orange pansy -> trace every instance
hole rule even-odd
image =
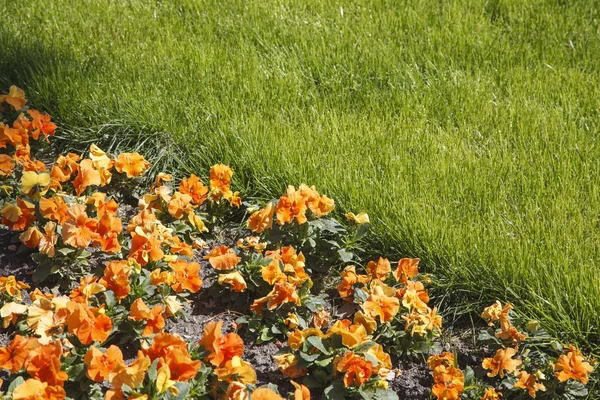
[[[283,400],[283,398],[271,389],[267,388],[258,388],[252,392],[251,397],[252,400]],[[302,399],[302,397],[299,398]]]
[[[132,238],[131,246],[129,256],[141,265],[144,266],[148,264],[148,262],[161,260],[164,256],[164,253],[161,248],[162,242],[152,235],[148,236],[145,235],[135,234]]]
[[[204,259],[208,260],[212,267],[218,270],[230,270],[234,268],[241,260],[233,251],[226,246],[220,246],[210,251],[204,258]]]
[[[102,183],[101,178],[99,171],[96,170],[93,163],[91,159],[85,159],[80,162],[78,170],[78,174],[72,183],[78,197],[85,191],[87,187],[92,186],[98,186]]]
[[[68,216],[67,214],[68,208],[63,196],[57,195],[57,196],[50,198],[41,197],[39,200],[39,210],[42,216],[45,218],[56,221],[61,225],[67,220]]]
[[[2,224],[6,225],[11,230],[19,231],[28,228],[35,219],[35,205],[19,198],[16,205],[11,203],[6,203],[0,213],[2,216]]]
[[[37,340],[32,338],[27,338],[17,334],[11,342],[5,347],[0,347],[0,362],[1,368],[8,370],[12,373],[16,373],[22,369],[25,365],[26,360],[31,356],[33,350],[39,346]]]
[[[491,371],[487,374],[490,378],[499,375],[502,379],[504,376],[504,372],[511,373],[516,373],[516,372],[523,361],[516,359],[511,358],[516,354],[516,350],[512,348],[504,349],[499,349],[493,358],[485,358],[482,363],[482,367]]]
[[[235,356],[230,360],[226,361],[223,366],[215,370],[219,381],[228,381],[226,382],[237,381],[246,384],[252,384],[256,383],[257,376],[255,371],[250,364],[244,361],[239,356]]]
[[[370,261],[365,268],[368,272],[373,278],[382,280],[383,281],[390,275],[391,271],[391,266],[389,260],[384,258],[380,257],[376,264],[374,261]]]
[[[538,382],[538,377],[534,374],[530,374],[524,371],[521,371],[519,379],[514,385],[514,387],[523,389],[527,391],[530,397],[536,398],[536,391],[545,391],[546,389],[543,384]]]
[[[70,302],[68,305],[69,313],[67,319],[68,332],[76,335],[83,344],[91,344],[93,341],[101,343],[105,342],[112,331],[112,319],[103,313],[103,309],[94,308],[88,309],[85,304]]]
[[[231,168],[225,165],[221,164],[217,164],[212,166],[210,170],[210,184],[211,190],[221,193],[227,192],[230,189],[231,179],[234,172]]]
[[[247,289],[247,285],[242,275],[237,271],[225,274],[220,274],[218,277],[218,283],[221,285],[227,285],[230,290],[237,292],[243,292]]]
[[[576,380],[586,385],[589,379],[589,375],[594,369],[591,364],[585,361],[584,360],[583,356],[576,351],[568,351],[567,353],[560,356],[554,366],[555,375],[560,382],[564,382],[570,379]]]
[[[293,303],[300,307],[301,303],[300,298],[296,290],[296,285],[285,282],[283,283],[276,283],[270,293],[266,296],[255,300],[250,308],[253,312],[260,313],[266,303],[268,310],[272,310],[286,303]]]
[[[75,247],[84,248],[88,247],[92,241],[98,237],[96,231],[98,223],[96,220],[88,217],[85,211],[85,206],[80,204],[74,204],[67,210],[67,219],[63,225],[62,237],[65,244]]]
[[[208,197],[208,193],[209,189],[201,182],[200,178],[193,174],[190,177],[181,181],[179,187],[179,191],[184,194],[191,196],[193,203],[197,205],[200,205],[204,203]]]
[[[5,102],[12,106],[15,111],[19,111],[24,108],[27,101],[25,97],[25,92],[21,89],[14,85],[12,85],[9,90],[9,93],[4,95],[0,95],[0,103]]]
[[[185,290],[195,293],[202,287],[202,279],[200,276],[200,264],[196,262],[189,262],[182,260],[178,260],[169,263],[169,266],[174,270],[174,280],[171,286],[175,291],[179,293]]]
[[[103,352],[94,346],[91,346],[85,356],[84,361],[87,368],[86,375],[92,380],[96,382],[101,382],[108,379],[112,371],[124,367],[123,355],[120,349],[114,345],[112,345]]]
[[[343,379],[345,387],[356,386],[360,386],[366,383],[373,373],[373,364],[369,361],[365,360],[363,357],[352,352],[346,352],[342,358],[337,361],[335,367],[338,372],[344,373],[344,377]]]
[[[340,295],[345,301],[352,302],[353,300],[354,288],[353,286],[358,283],[365,283],[369,282],[371,278],[366,275],[359,275],[356,273],[355,266],[347,266],[341,274],[342,281],[338,284],[337,289]]]
[[[366,315],[374,319],[378,316],[381,323],[391,321],[398,312],[400,306],[399,301],[396,297],[386,296],[380,287],[376,287],[374,293],[370,294],[366,301],[361,306],[365,314]]]
[[[409,279],[415,278],[419,272],[418,267],[420,259],[416,258],[404,258],[399,260],[397,268],[393,271],[393,275],[397,281],[401,283],[405,283]]]
[[[118,302],[129,295],[131,289],[130,286],[129,276],[131,271],[127,261],[123,260],[118,261],[112,261],[108,263],[104,271],[103,277],[100,279],[99,283],[103,285],[108,289],[113,291]]]
[[[276,219],[279,225],[283,225],[290,222],[295,218],[298,224],[304,224],[307,220],[305,213],[307,208],[305,199],[294,187],[290,185],[285,194],[280,197],[276,207]]]
[[[150,167],[150,163],[145,160],[143,156],[136,152],[132,153],[123,153],[119,154],[115,163],[115,169],[120,173],[125,173],[128,178],[136,177],[140,175],[144,172]]]
[[[38,140],[41,133],[46,137],[55,135],[54,134],[57,126],[51,120],[51,116],[46,113],[42,113],[33,109],[26,111],[32,119],[31,126],[31,135],[34,140]]]
[[[266,229],[271,229],[273,222],[273,216],[275,209],[273,203],[269,202],[264,208],[260,210],[253,213],[248,220],[247,225],[250,230],[257,233],[261,233]]]
[[[4,154],[0,154],[0,176],[6,177],[11,175],[14,170],[15,166],[15,163],[13,159],[10,155]]]

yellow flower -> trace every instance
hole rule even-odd
[[[369,217],[367,213],[363,212],[360,213],[356,215],[352,212],[349,212],[345,214],[345,216],[349,222],[359,225],[370,223]]]
[[[38,173],[31,171],[23,172],[21,183],[22,183],[21,190],[23,194],[33,198],[37,198],[41,194],[46,193],[51,182],[50,174],[46,173]]]

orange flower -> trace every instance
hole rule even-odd
[[[70,180],[73,173],[77,172],[79,169],[78,162],[82,159],[79,155],[72,153],[68,153],[67,156],[60,155],[55,163],[52,168],[51,173],[51,178],[52,178],[59,182],[66,182]]]
[[[164,307],[160,305],[155,305],[151,310],[140,297],[131,304],[129,319],[137,321],[145,320],[146,324],[145,328],[141,336],[149,336],[155,333],[161,332],[165,325],[164,317],[162,316]]]
[[[355,266],[347,266],[341,274],[342,281],[338,284],[337,289],[341,297],[343,297],[345,301],[353,302],[352,297],[354,293],[354,285],[358,283],[366,283],[370,281],[370,277],[366,275],[359,275],[356,273]]]
[[[47,222],[44,227],[44,233],[41,238],[39,244],[39,251],[49,257],[54,257],[55,253],[55,246],[58,240],[58,235],[56,232],[56,223],[52,222]]]
[[[483,395],[480,400],[501,400],[502,394],[503,393],[496,392],[495,388],[490,387],[485,390],[485,391]]]
[[[229,333],[223,337],[222,332],[222,321],[216,322],[209,322],[204,329],[202,338],[198,344],[202,346],[209,352],[208,360],[215,366],[221,366],[226,362],[230,360],[235,356],[241,356],[244,351],[244,344],[240,336],[235,333]]]
[[[39,346],[39,345],[36,339],[27,338],[17,334],[11,342],[5,347],[0,347],[0,364],[2,368],[7,370],[14,374],[21,370],[25,365],[26,360],[31,356],[33,350]]]
[[[418,269],[418,265],[420,260],[417,258],[412,259],[410,258],[404,258],[399,260],[397,268],[393,271],[393,275],[397,281],[404,284],[409,279],[411,279],[417,276],[419,272]]]
[[[183,350],[179,348],[173,348],[164,355],[164,365],[162,362],[159,364],[168,366],[170,374],[170,378],[174,381],[187,381],[196,376],[202,364],[200,360],[192,360],[187,350],[188,349]]]
[[[434,370],[434,385],[432,389],[432,394],[437,397],[438,400],[459,400],[460,396],[464,389],[464,375],[461,370],[452,366],[446,369],[442,367],[438,367],[438,369]]]
[[[192,247],[186,243],[182,241],[178,236],[173,236],[169,244],[171,253],[178,254],[192,258],[194,256]]]
[[[110,171],[114,165],[114,160],[108,157],[105,152],[95,145],[93,143],[90,147],[89,156],[93,163],[95,169],[99,172],[101,181],[100,186],[104,186],[110,183],[112,179],[112,174]]]
[[[427,362],[430,369],[434,371],[441,366],[445,368],[448,368],[454,365],[454,355],[449,352],[444,352],[439,355],[433,355],[428,358]]]
[[[233,251],[226,246],[222,246],[215,248],[204,257],[204,259],[208,260],[212,267],[218,270],[230,270],[234,268],[241,260]]]
[[[294,400],[310,400],[310,390],[305,386],[297,383],[293,381],[291,381],[291,382],[295,389],[294,396]]]
[[[16,205],[7,202],[4,207],[0,212],[2,216],[2,224],[6,225],[11,230],[19,231],[28,228],[35,219],[35,205],[19,198]]]
[[[150,163],[145,160],[143,156],[136,152],[132,153],[123,153],[119,154],[115,163],[115,169],[120,173],[125,173],[128,178],[132,178],[136,177],[140,175],[144,172],[150,167]]]
[[[281,196],[277,204],[276,211],[276,217],[278,224],[283,225],[290,222],[295,218],[298,224],[304,224],[307,220],[305,213],[307,208],[304,197],[290,185],[285,194]]]
[[[221,164],[217,164],[212,166],[210,170],[210,184],[211,190],[221,193],[227,192],[230,189],[231,179],[234,172],[231,168],[225,165]]]
[[[106,252],[115,253],[121,251],[121,246],[119,240],[119,236],[122,232],[123,228],[121,218],[105,213],[98,222],[97,229],[98,238],[94,242],[95,245],[100,245],[101,249]]]
[[[32,354],[32,356],[27,365],[27,373],[33,378],[46,383],[51,386],[63,386],[63,382],[67,380],[68,376],[66,372],[61,370],[60,357],[62,353],[62,345],[58,342],[50,343],[50,344],[38,347]]]
[[[192,197],[193,204],[200,205],[204,203],[208,197],[208,193],[209,189],[201,182],[200,178],[193,174],[187,179],[183,179],[180,183],[179,190],[182,194],[186,194]]]
[[[370,220],[368,214],[364,212],[360,212],[360,213],[356,215],[352,212],[349,212],[345,214],[346,219],[350,222],[350,223],[358,225],[366,224],[370,223]]]
[[[373,278],[382,280],[383,281],[390,275],[391,271],[391,266],[389,260],[380,257],[376,264],[374,261],[370,261],[365,268]]]
[[[87,368],[86,375],[92,380],[96,382],[101,382],[108,379],[112,371],[119,369],[124,367],[123,355],[120,349],[116,345],[112,345],[104,352],[93,346],[91,346],[85,356],[84,361]]]
[[[252,312],[260,313],[266,303],[268,310],[272,310],[286,303],[293,303],[298,306],[302,305],[296,289],[296,286],[286,282],[283,283],[276,283],[271,292],[264,297],[259,299],[256,299],[251,306]]]
[[[14,391],[12,395],[13,400],[62,400],[66,397],[66,393],[61,386],[50,386],[47,382],[42,382],[36,379],[28,379],[18,386]]]
[[[106,199],[106,194],[101,192],[95,192],[86,200],[86,204],[91,204],[96,210],[98,218],[102,218],[105,214],[112,216],[116,216],[118,208],[118,204],[112,197],[108,202]]]
[[[226,361],[223,366],[215,370],[219,381],[225,381],[229,382],[236,381],[246,384],[255,384],[257,378],[256,373],[250,364],[244,361],[239,356],[235,356],[230,360]]]
[[[191,195],[181,193],[179,192],[175,192],[169,201],[167,207],[169,214],[173,217],[177,219],[181,219],[184,214],[189,214],[193,210],[192,199]]]
[[[410,310],[418,310],[424,312],[427,308],[427,302],[429,301],[429,297],[427,292],[424,288],[423,282],[407,281],[406,287],[399,290],[396,295],[402,299],[402,305]]]
[[[361,306],[366,315],[374,319],[378,316],[382,323],[391,321],[398,312],[400,307],[399,300],[394,297],[386,296],[380,287],[376,287],[374,293],[370,294],[366,301]]]
[[[37,248],[40,242],[43,235],[37,226],[31,226],[24,232],[20,236],[19,234],[19,238],[22,244],[30,248]]]
[[[8,328],[11,324],[15,326],[20,316],[28,313],[28,306],[12,301],[4,304],[0,309],[0,317],[2,320],[2,328]]]
[[[57,125],[51,122],[51,116],[46,113],[42,113],[33,109],[26,111],[32,119],[31,126],[32,128],[31,135],[34,140],[38,140],[41,133],[46,137],[54,135]]]
[[[377,323],[375,319],[366,315],[361,311],[357,311],[354,315],[354,319],[353,319],[355,324],[359,324],[364,326],[368,334],[372,334],[377,328]]]
[[[15,166],[15,164],[12,157],[6,154],[0,154],[0,176],[6,177],[11,175],[14,170]]]
[[[589,377],[589,375],[594,369],[590,363],[584,361],[583,356],[576,351],[568,351],[567,353],[560,356],[554,366],[555,375],[560,382],[564,382],[570,379],[577,380],[583,384],[587,384]]]
[[[0,278],[0,293],[7,292],[10,296],[15,297],[15,296],[21,299],[21,289],[26,289],[30,288],[30,286],[21,281],[17,281],[15,276],[12,275],[7,277],[2,275]]]
[[[25,92],[21,89],[14,85],[12,85],[9,90],[9,95],[0,95],[0,103],[5,102],[12,106],[15,111],[19,111],[24,108],[27,101],[25,97]]]
[[[86,305],[73,302],[68,303],[69,314],[67,318],[68,333],[75,334],[82,343],[87,345],[95,341],[101,343],[105,342],[112,331],[112,322],[111,318],[104,314],[104,310],[96,308],[88,309]]]
[[[62,234],[64,243],[74,247],[85,248],[89,246],[92,241],[98,237],[96,231],[98,223],[96,220],[88,217],[85,211],[85,205],[74,204],[69,208],[67,213],[68,217],[67,221],[63,225],[63,230]]]
[[[95,169],[92,160],[88,159],[85,159],[80,162],[78,170],[78,174],[72,183],[78,197],[85,191],[87,187],[92,186],[98,186],[102,183],[101,179],[100,172]]]
[[[267,388],[258,388],[252,392],[251,397],[252,400],[283,400],[283,398],[271,389]],[[302,396],[298,399],[302,400]]]
[[[343,345],[349,348],[353,348],[362,343],[368,340],[366,328],[360,324],[353,324],[348,320],[338,320],[331,326],[327,332],[327,336],[329,337],[332,335],[337,334],[341,336]]]
[[[495,303],[485,308],[481,316],[485,319],[489,321],[488,324],[489,326],[493,326],[493,322],[498,320],[500,319],[500,315],[502,311],[502,306],[500,302],[501,301],[496,301]]]
[[[49,198],[41,197],[39,200],[39,208],[41,215],[45,218],[56,221],[61,225],[67,220],[68,216],[67,214],[68,208],[63,197],[64,196],[54,196],[56,197]]]
[[[229,286],[229,289],[236,292],[243,292],[247,289],[247,285],[242,275],[237,271],[226,274],[220,274],[218,278],[218,283],[221,285],[225,285]]]
[[[491,371],[487,374],[490,378],[499,374],[501,378],[504,378],[504,370],[508,373],[515,373],[523,361],[516,359],[511,358],[516,354],[516,350],[512,348],[507,348],[506,350],[500,349],[498,350],[493,358],[489,358],[483,359],[482,367]]]
[[[313,313],[313,317],[312,324],[315,327],[320,329],[325,326],[329,324],[331,318],[331,314],[323,308],[322,307],[317,310],[317,312]]]
[[[80,285],[71,291],[69,298],[73,301],[78,303],[87,304],[89,298],[93,295],[104,291],[107,288],[102,284],[98,282],[98,277],[94,276],[88,276],[80,279]]]
[[[369,361],[365,360],[362,356],[356,354],[350,351],[344,354],[342,358],[338,360],[335,367],[336,371],[345,373],[343,379],[345,387],[356,386],[360,386],[366,383],[373,373],[373,364]]]
[[[261,267],[261,275],[264,281],[273,286],[276,283],[281,283],[286,281],[287,277],[280,268],[278,260],[274,259],[268,265]]]
[[[148,236],[137,234],[132,236],[131,250],[130,248],[129,258],[131,258],[143,266],[147,265],[151,261],[156,261],[160,260],[164,257],[164,253],[161,248],[162,242],[152,235]]]
[[[108,263],[104,271],[104,274],[99,283],[115,293],[115,297],[118,302],[129,295],[131,289],[129,280],[130,272],[130,268],[127,261],[122,260],[120,261],[113,261]]]
[[[136,360],[128,366],[117,364],[117,368],[112,371],[109,375],[109,381],[116,389],[120,390],[123,385],[127,385],[131,388],[136,388],[142,385],[147,371],[151,364],[151,360],[140,351],[139,351]]]
[[[252,250],[257,253],[261,253],[267,247],[265,242],[260,243],[260,238],[257,236],[249,236],[244,238],[238,239],[236,243],[237,247],[241,248],[248,251]]]
[[[306,375],[307,371],[306,369],[298,369],[297,365],[299,360],[296,356],[290,353],[285,353],[287,354],[274,355],[273,358],[277,363],[281,373],[285,376],[292,378],[302,377]]]
[[[177,260],[168,264],[174,270],[174,282],[170,285],[174,290],[179,293],[185,290],[195,293],[201,288],[203,282],[199,274],[200,268],[200,264],[195,262],[187,262],[183,260]]]
[[[546,390],[545,386],[541,383],[537,382],[538,377],[534,374],[530,374],[524,371],[521,371],[519,379],[514,385],[514,387],[520,388],[527,391],[530,397],[536,398],[536,391],[544,391]]]
[[[263,232],[266,229],[271,229],[273,222],[273,216],[275,209],[273,203],[269,202],[264,208],[260,210],[253,213],[248,220],[247,224],[249,229],[254,232],[259,233]]]

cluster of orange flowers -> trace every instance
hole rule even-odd
[[[482,367],[489,371],[487,376],[504,378],[505,374],[511,374],[519,378],[513,387],[525,390],[531,398],[535,398],[538,391],[547,391],[546,387],[541,381],[545,379],[544,373],[540,370],[529,372],[520,369],[524,362],[518,358],[519,344],[527,340],[527,335],[518,331],[510,319],[510,312],[514,307],[510,304],[502,305],[499,301],[485,308],[481,316],[488,321],[489,326],[493,327],[495,322],[499,320],[499,327],[496,332],[496,337],[502,340],[507,344],[515,347],[499,348],[494,356],[483,360]],[[557,380],[562,383],[571,380],[578,381],[582,384],[586,384],[593,369],[592,365],[584,359],[583,355],[574,347],[570,345],[565,348],[564,354],[560,355],[553,367]],[[484,399],[493,399],[493,389],[489,388]]]
[[[282,373],[286,376],[293,378],[307,375],[307,369],[298,367],[301,357],[300,353],[305,343],[310,343],[311,336],[322,340],[331,339],[335,336],[339,336],[344,347],[344,352],[333,360],[335,374],[342,376],[345,387],[359,387],[365,384],[373,377],[377,377],[382,388],[387,388],[386,376],[390,373],[392,366],[390,355],[385,352],[380,344],[372,343],[372,338],[369,334],[369,324],[359,316],[355,316],[355,322],[345,319],[336,321],[325,333],[319,328],[294,329],[289,335],[287,342],[288,351],[274,356]],[[366,343],[372,344],[367,351],[361,354],[354,351],[359,346]],[[331,349],[335,351],[340,349]]]
[[[431,309],[427,304],[429,296],[421,281],[413,280],[419,275],[418,266],[419,260],[406,258],[400,260],[393,272],[389,260],[380,257],[378,261],[370,261],[365,268],[368,274],[357,274],[355,266],[347,266],[341,274],[342,281],[338,285],[337,289],[340,295],[347,301],[351,302],[355,301],[354,293],[357,287],[361,287],[368,295],[365,301],[360,304],[364,317],[370,320],[375,327],[378,318],[380,323],[386,323],[392,321],[399,312],[401,304],[408,312],[401,317],[405,322],[405,329],[412,334],[424,335],[428,332],[440,334],[442,319],[435,308]],[[384,283],[392,277],[397,287],[390,286]]]
[[[333,211],[335,207],[334,201],[325,195],[321,195],[315,190],[314,186],[310,187],[302,183],[296,191],[295,186],[288,186],[286,193],[282,195],[276,205],[270,202],[262,209],[253,213],[248,220],[248,228],[254,232],[259,233],[272,228],[274,214],[278,225],[284,225],[290,223],[295,220],[300,225],[306,223],[308,219],[306,214],[309,210],[315,217],[321,217],[326,215]]]
[[[447,352],[445,352],[440,355],[435,355],[428,358],[428,364],[433,373],[434,383],[432,390],[433,395],[436,396],[438,400],[458,400],[464,389],[464,373],[456,367],[455,363],[454,354]]]

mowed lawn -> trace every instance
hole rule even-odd
[[[149,1],[3,0],[0,4],[0,84],[5,91],[12,82],[24,87],[36,107],[47,111],[64,126],[63,136],[74,140],[100,138],[102,145],[142,150],[161,167],[205,174],[210,164],[224,161],[236,170],[235,182],[244,193],[267,198],[281,194],[287,185],[305,182],[336,199],[340,210],[365,211],[372,217],[375,245],[384,255],[421,257],[425,269],[435,274],[438,299],[460,311],[479,310],[496,298],[515,303],[518,310],[540,320],[556,335],[598,346],[600,295],[600,5],[595,1],[528,0],[282,1],[201,0]]]

